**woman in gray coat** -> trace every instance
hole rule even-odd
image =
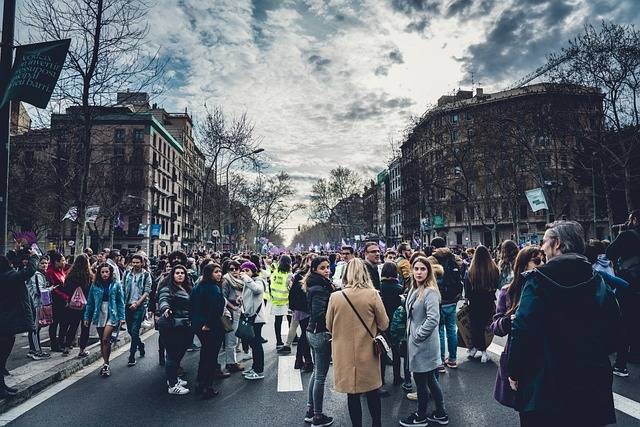
[[[440,319],[440,295],[433,270],[431,265],[425,257],[419,256],[413,262],[411,267],[412,275],[411,287],[406,301],[407,321],[407,335],[409,367],[412,373],[416,384],[418,401],[416,411],[400,421],[402,426],[419,426],[426,427],[430,422],[442,425],[448,424],[449,420],[445,409],[443,395],[438,380],[437,369],[440,363],[440,343],[438,326]],[[428,394],[427,388],[433,397],[436,408],[431,414],[427,414]]]

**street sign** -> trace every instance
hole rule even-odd
[[[445,226],[444,221],[444,217],[439,215],[435,215],[434,217],[433,215],[433,224],[434,228],[442,228]]]
[[[213,230],[211,235],[215,238],[219,238],[220,236],[220,231],[218,230]]]
[[[165,247],[167,246],[166,242],[162,241],[161,241],[159,245],[164,248]]]

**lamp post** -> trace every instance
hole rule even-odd
[[[152,210],[152,201],[139,196],[132,195],[128,194],[126,198],[134,199],[138,199],[143,201],[147,206],[145,206],[149,213],[147,227],[148,225],[148,233],[147,237],[148,239],[147,252],[147,256],[149,259],[152,255],[152,240],[151,236]]]
[[[229,190],[229,173],[231,165],[235,162],[244,158],[257,154],[261,153],[265,151],[262,147],[249,153],[243,154],[231,160],[227,166],[226,171],[226,183],[225,183],[227,191],[227,198],[228,203],[227,205],[229,217],[231,216],[231,194]],[[229,228],[229,243],[231,247],[231,225]],[[229,226],[231,223],[229,221]]]

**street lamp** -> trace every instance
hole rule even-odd
[[[237,161],[250,156],[264,152],[265,150],[264,148],[260,148],[248,153],[243,154],[231,160],[227,166],[226,171],[226,187],[228,195],[228,209],[229,217],[231,214],[231,194],[229,190],[229,171],[232,164]],[[231,226],[229,229],[229,243],[231,246],[231,240],[230,236],[231,232]]]
[[[146,205],[148,201],[148,206],[145,206],[145,208],[148,208],[149,213],[148,224],[147,222],[148,230],[148,235],[147,256],[149,259],[152,255],[152,243],[151,232],[152,214],[151,209],[152,211],[152,205],[151,200],[148,200],[142,197],[129,194],[127,198],[133,199],[137,199],[142,200]]]

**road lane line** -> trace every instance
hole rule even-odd
[[[53,385],[39,393],[33,396],[23,403],[0,415],[0,426],[4,426],[13,421],[22,415],[78,381],[92,373],[103,365],[102,359],[98,359],[97,361],[83,368],[69,377]],[[113,360],[122,354],[129,351],[131,345],[126,345],[119,348],[111,354],[111,360]],[[140,336],[141,340],[144,341],[156,333],[153,329]]]
[[[295,369],[295,356],[279,356],[278,361],[278,376],[277,391],[280,392],[302,391],[303,389],[300,371]]]
[[[633,400],[625,397],[614,392],[613,395],[615,409],[628,415],[636,419],[640,420],[640,403]],[[491,343],[491,345],[486,349],[490,352],[495,354],[499,356],[505,348],[495,343]]]

